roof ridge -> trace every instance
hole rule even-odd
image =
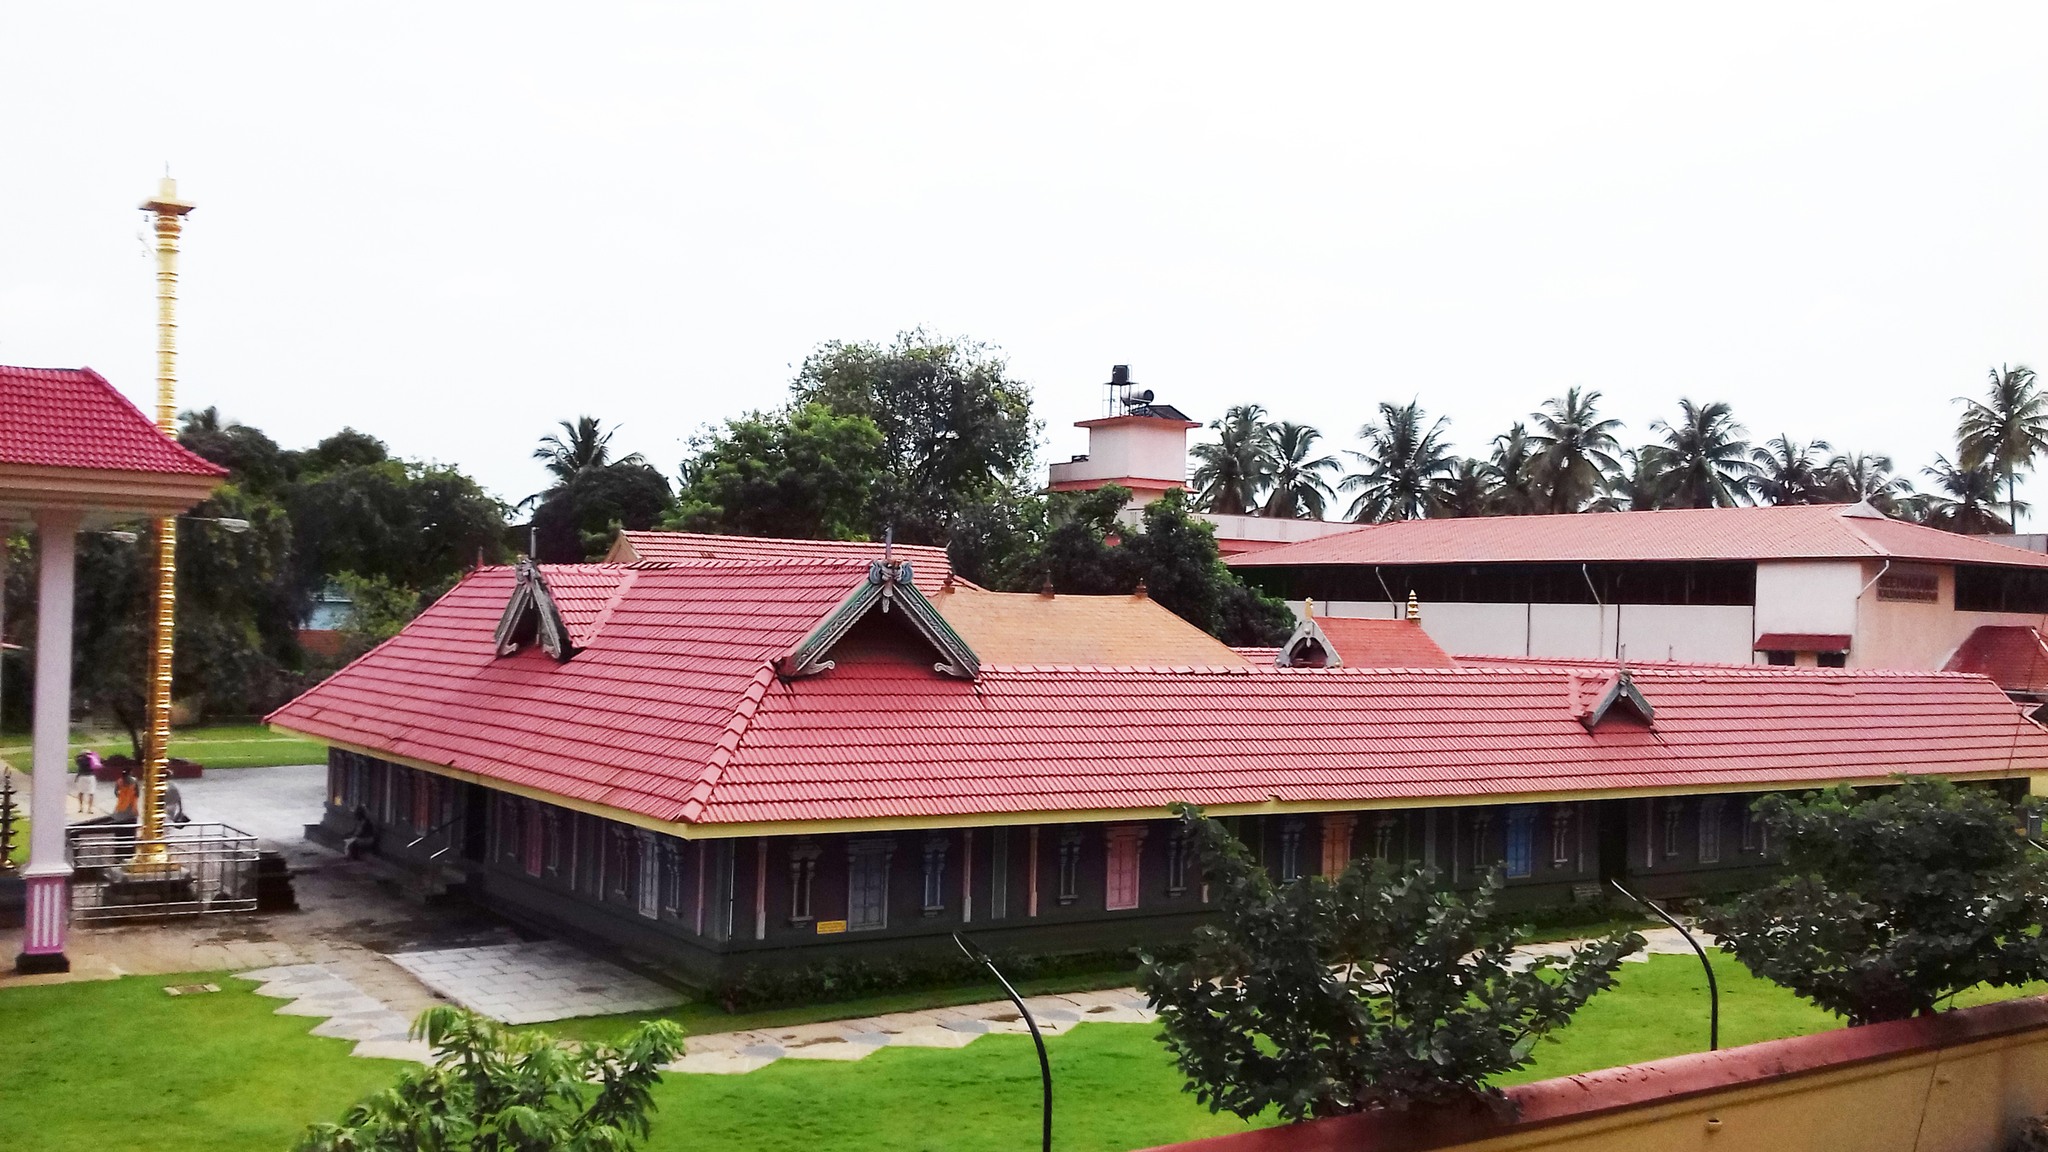
[[[677,816],[678,821],[694,822],[702,815],[722,778],[723,773],[734,757],[763,701],[768,688],[776,679],[772,665],[764,663],[741,696],[711,753]]]

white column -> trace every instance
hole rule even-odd
[[[70,511],[43,511],[36,515],[39,568],[33,732],[30,858],[23,872],[27,889],[26,928],[22,953],[15,962],[18,972],[66,971],[70,967],[64,951],[69,916],[68,879],[72,870],[66,851],[69,716],[71,692],[76,540],[81,515]]]

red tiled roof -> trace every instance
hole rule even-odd
[[[2048,646],[2035,628],[2024,626],[1987,625],[1976,628],[1944,665],[1944,670],[1988,676],[2005,691],[2033,695],[2048,694]]]
[[[228,472],[164,436],[136,406],[91,368],[48,369],[0,366],[0,464],[200,476],[224,476]]]
[[[1852,636],[1845,634],[1780,633],[1766,633],[1759,636],[1751,651],[1776,651],[1832,653],[1845,652],[1850,648]]]
[[[1232,646],[1232,650],[1254,664],[1273,664],[1278,656],[1280,649],[1276,647],[1260,646]]]
[[[1576,717],[1614,667],[1511,666],[1426,670],[985,666],[975,682],[939,675],[916,644],[842,643],[828,672],[783,683],[769,667],[866,578],[861,563],[546,567],[583,620],[585,650],[561,664],[532,649],[496,658],[491,635],[513,586],[510,569],[485,569],[469,577],[390,641],[271,716],[272,723],[331,740],[662,820],[706,825],[1101,811],[1157,812],[1174,799],[1205,803],[1424,801],[1608,790],[1760,789],[1909,773],[2048,772],[2048,732],[2023,718],[1989,680],[1952,674],[1634,664],[1630,673],[1655,710],[1655,724],[1607,723],[1589,732]]]
[[[1422,628],[1418,622],[1405,619],[1376,619],[1317,616],[1316,623],[1334,646],[1344,666],[1356,668],[1453,668],[1456,663]]]
[[[684,562],[706,560],[776,561],[781,560],[856,560],[863,564],[882,557],[885,545],[877,542],[800,540],[667,531],[621,531],[621,540],[631,548],[632,556],[623,555],[617,542],[608,560],[619,561],[632,559],[657,562]],[[914,583],[929,596],[939,589],[952,569],[945,547],[897,544],[893,550],[896,559],[911,561]]]
[[[1879,558],[2048,568],[2048,557],[1981,537],[1964,536],[1885,518],[1859,506],[1805,505],[1795,506],[1435,519],[1392,522],[1228,558],[1234,567],[1372,564],[1393,565],[1507,562],[1625,562]]]

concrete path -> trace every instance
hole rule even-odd
[[[525,1024],[577,1017],[657,1010],[682,1004],[683,994],[612,965],[556,940],[456,949],[406,952],[390,956],[391,961],[408,971],[436,993],[471,1010],[511,1024]]]

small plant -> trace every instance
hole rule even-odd
[[[1270,1108],[1289,1121],[1376,1108],[1447,1104],[1476,1097],[1504,1107],[1505,1097],[1487,1081],[1528,1063],[1537,1042],[1613,981],[1619,962],[1644,944],[1636,933],[1618,934],[1583,947],[1566,962],[1543,956],[1523,967],[1509,963],[1520,934],[1490,920],[1502,880],[1492,874],[1468,897],[1439,886],[1433,869],[1358,862],[1334,882],[1316,876],[1278,886],[1243,846],[1219,824],[1184,805],[1177,807],[1215,893],[1220,923],[1198,929],[1195,957],[1185,964],[1148,963],[1142,986],[1164,1022],[1166,1042],[1199,1098],[1212,1109],[1250,1118]]]
[[[1767,796],[1754,806],[1782,853],[1787,874],[1771,887],[1747,895],[1707,918],[1707,926],[1746,967],[1858,1025],[1930,1013],[1944,1000],[1974,985],[2012,986],[2048,977],[2048,941],[2040,933],[2048,907],[2048,858],[2031,848],[2017,827],[2023,816],[1991,791],[1923,777],[1869,793],[1843,787],[1795,798]]]
[[[684,1046],[680,1026],[660,1019],[640,1026],[619,1047],[597,1044],[562,1046],[542,1033],[510,1031],[481,1015],[441,1005],[420,1015],[412,1034],[434,1046],[434,1065],[405,1073],[394,1087],[366,1098],[348,1111],[341,1124],[314,1124],[294,1147],[297,1152],[628,1152],[647,1133],[654,1102],[650,1093],[662,1066],[674,1059]]]

